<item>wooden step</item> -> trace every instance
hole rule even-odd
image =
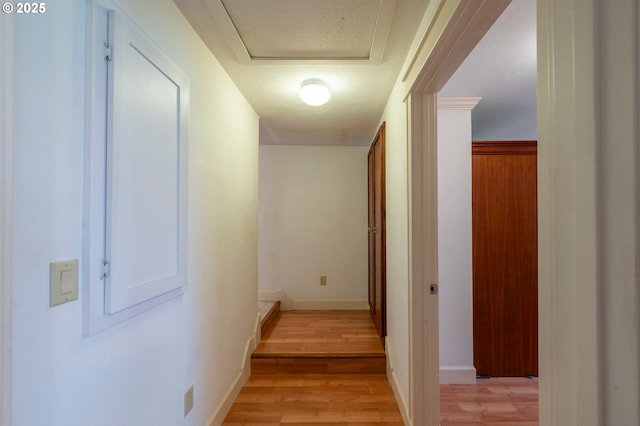
[[[386,356],[368,311],[286,311],[275,317],[272,325],[262,336],[261,342],[252,355],[252,374],[384,374],[386,370]]]
[[[384,374],[386,370],[386,358],[384,354],[324,354],[253,354],[251,362],[252,374],[375,374]]]

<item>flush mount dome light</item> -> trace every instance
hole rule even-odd
[[[327,84],[323,80],[311,78],[313,79],[308,79],[302,82],[299,95],[303,102],[312,106],[319,106],[328,102],[331,97],[331,93]]]

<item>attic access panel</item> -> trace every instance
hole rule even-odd
[[[396,5],[396,0],[212,0],[207,3],[211,9],[213,18],[220,23],[227,40],[241,63],[253,60],[311,60],[316,59],[339,60],[367,60],[377,63],[381,61]]]

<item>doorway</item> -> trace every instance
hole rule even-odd
[[[515,139],[536,139],[535,98],[536,21],[535,3],[521,3],[511,2],[438,93],[449,103],[445,108],[448,139],[438,141],[438,158],[444,150],[447,163],[437,163],[439,192],[442,184],[441,175],[450,176],[444,185],[446,192],[438,194],[438,230],[444,226],[448,233],[438,235],[439,247],[439,329],[440,379],[442,384],[486,384],[485,380],[476,380],[477,375],[506,375],[498,370],[488,371],[483,364],[478,366],[474,359],[480,354],[493,360],[499,357],[502,363],[515,361],[504,357],[505,353],[517,352],[518,363],[531,363],[537,348],[537,330],[527,333],[526,345],[519,330],[504,330],[499,333],[502,338],[498,348],[486,346],[493,340],[492,331],[481,336],[477,330],[490,328],[486,312],[493,310],[493,300],[480,300],[477,296],[475,310],[473,304],[473,266],[472,247],[478,242],[472,236],[472,140]],[[522,312],[509,312],[509,316],[518,321],[517,327],[528,328],[535,322],[536,304],[533,298],[526,298],[524,303],[516,303],[514,294],[498,294],[497,303],[505,302],[512,311],[526,305],[526,315]],[[519,77],[526,80],[527,84],[518,86],[519,91],[511,88],[521,80],[511,76],[513,70],[503,66],[507,62],[512,65],[526,63],[527,67]],[[514,92],[523,93],[518,104],[526,103],[526,108],[504,111],[504,105],[513,105]],[[512,370],[508,375],[527,376],[537,374],[537,368]],[[443,398],[443,415],[449,414],[446,394]],[[476,315],[481,308],[485,308],[483,322],[478,320]],[[521,325],[519,315],[526,316],[528,325]],[[510,34],[508,43],[501,43],[504,34]],[[522,360],[525,345],[528,359]],[[476,260],[485,253],[476,251]],[[477,105],[470,102],[474,99],[478,101]],[[535,280],[535,273],[528,273]],[[482,353],[478,348],[488,349]],[[503,273],[492,270],[497,275]]]
[[[408,123],[408,179],[409,216],[408,220],[409,250],[409,348],[409,369],[411,373],[409,385],[409,416],[414,424],[434,426],[439,425],[440,398],[438,345],[438,231],[437,208],[437,99],[436,95],[486,32],[508,5],[510,1],[469,2],[436,11],[431,28],[441,28],[437,37],[432,34],[421,39],[403,77],[409,84],[406,99]]]

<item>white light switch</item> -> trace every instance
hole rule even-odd
[[[50,263],[50,307],[78,299],[78,259],[73,260],[61,261]]]

